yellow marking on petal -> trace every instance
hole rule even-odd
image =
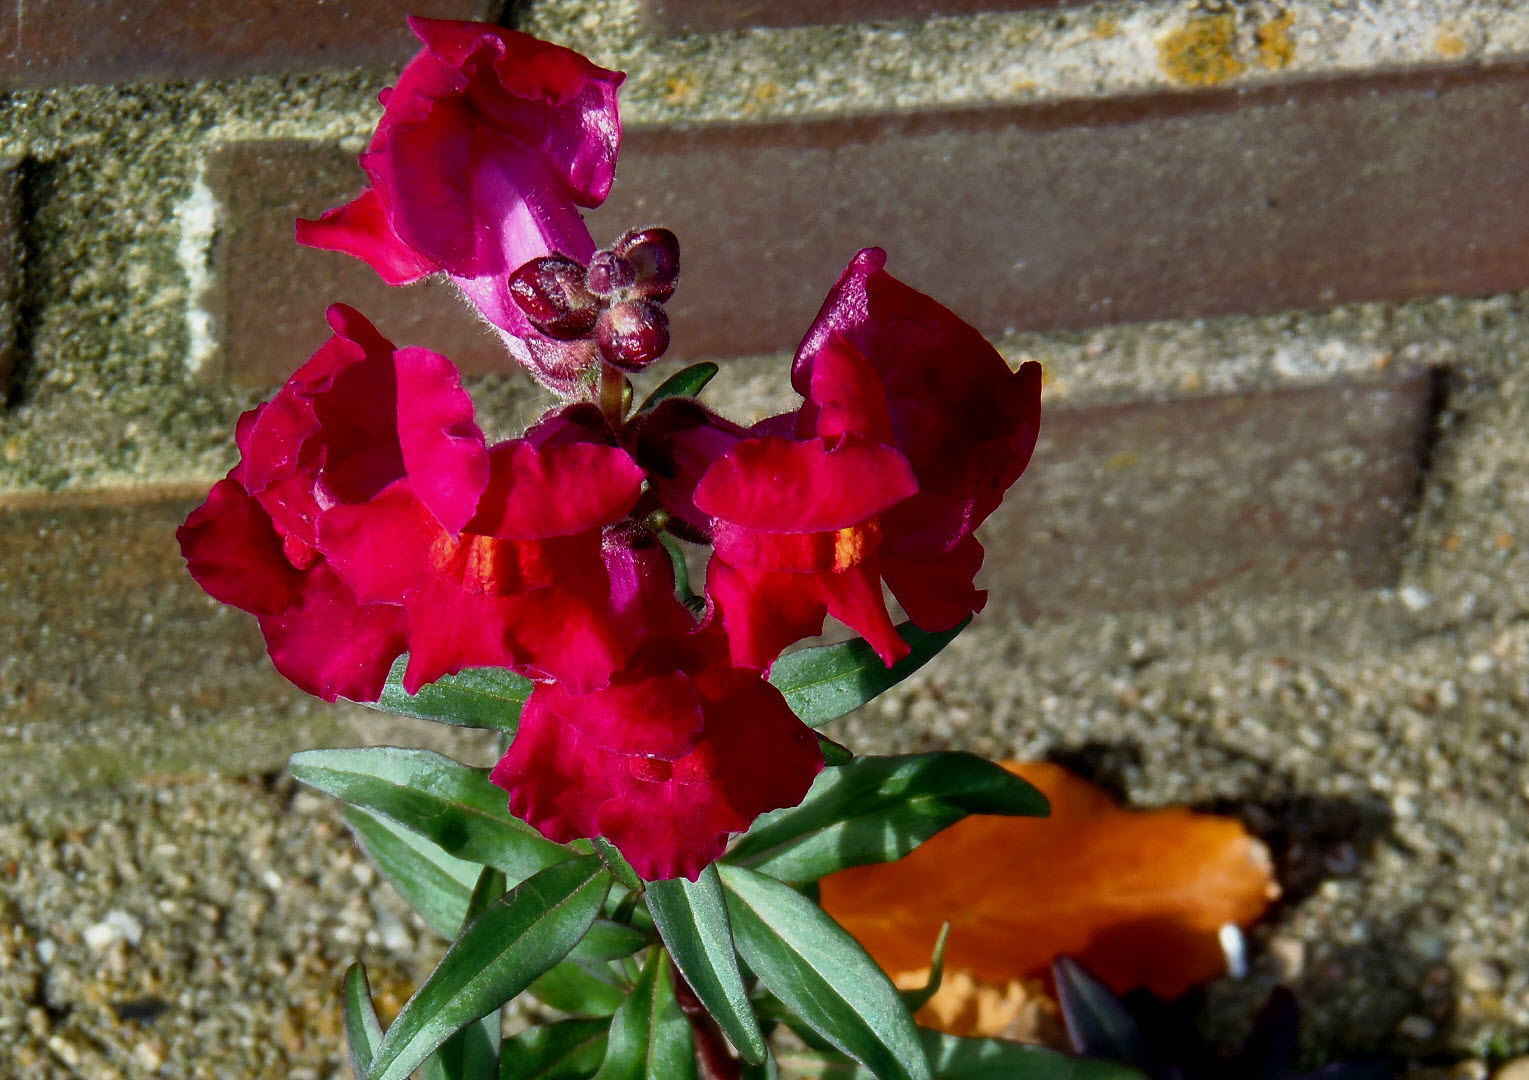
[[[832,571],[841,573],[859,564],[874,547],[880,536],[879,522],[873,518],[866,522],[838,530],[832,534],[833,552]]]

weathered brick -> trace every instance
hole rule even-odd
[[[293,221],[299,216],[312,218],[355,195],[365,182],[354,155],[309,142],[263,142],[230,145],[212,153],[207,179],[222,209],[214,262],[218,275],[217,293],[212,302],[222,337],[222,375],[236,382],[255,385],[278,385],[329,336],[323,310],[330,302],[347,302],[365,314],[398,343],[426,345],[449,356],[466,370],[476,373],[503,369],[507,362],[503,346],[470,312],[449,284],[435,280],[404,288],[387,287],[364,263],[345,255],[297,246]]]
[[[872,243],[888,248],[892,270],[990,332],[1319,307],[1351,301],[1504,291],[1529,285],[1529,70],[1517,63],[1270,87],[969,111],[631,133],[613,198],[594,215],[599,233],[658,221],[676,230],[685,249],[686,276],[671,306],[677,350],[693,354],[790,348],[856,247]]]
[[[0,402],[4,402],[10,393],[12,383],[21,361],[20,332],[24,251],[23,233],[24,221],[21,166],[15,162],[0,161]]]
[[[983,532],[989,555],[985,572],[994,602],[1036,619],[1088,612],[1181,608],[1205,599],[1387,586],[1400,567],[1405,511],[1420,482],[1420,467],[1430,431],[1432,379],[1425,374],[1374,382],[1048,412],[1033,465]]]
[[[119,0],[0,0],[0,87],[28,87],[67,84],[230,77],[249,73],[309,70],[330,67],[396,65],[419,48],[404,24],[405,15],[416,14],[450,18],[490,18],[505,6],[496,0],[260,0],[241,3],[224,0],[140,0],[128,6]]]
[[[671,307],[676,355],[723,355],[792,348],[851,254],[865,243],[887,247],[892,270],[990,332],[1319,307],[1353,301],[1506,291],[1529,286],[1529,64],[1505,63],[1495,67],[1423,71],[1231,92],[1217,91],[992,109],[758,125],[629,130],[615,193],[591,218],[597,237],[609,240],[629,225],[661,222],[679,232],[686,272]],[[345,255],[299,251],[291,244],[291,217],[316,212],[357,191],[362,180],[349,155],[313,144],[244,144],[219,151],[228,236],[220,261],[227,304],[228,373],[243,381],[268,381],[323,338],[314,298],[352,299],[406,339],[431,344],[480,369],[497,363],[497,352],[439,290],[387,290]]]
[[[682,32],[708,32],[752,26],[773,27],[929,17],[933,15],[956,16],[986,12],[1064,6],[1086,0],[829,0],[759,0],[740,2],[736,0],[644,0],[644,13],[649,21],[666,30]]]

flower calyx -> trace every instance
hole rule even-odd
[[[674,233],[661,227],[627,231],[611,248],[594,253],[587,265],[561,254],[537,257],[512,273],[508,285],[510,295],[534,328],[540,333],[559,342],[587,342],[606,363],[627,371],[639,371],[664,354],[670,344],[669,323],[663,304],[673,295],[679,276],[679,245]]]

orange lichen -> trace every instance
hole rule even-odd
[[[1288,12],[1259,26],[1255,31],[1255,42],[1260,65],[1269,70],[1278,70],[1287,66],[1294,60],[1296,48],[1290,30],[1295,18],[1294,13]]]
[[[1466,53],[1469,47],[1466,40],[1449,28],[1445,27],[1439,30],[1434,40],[1435,51],[1442,57],[1449,59],[1458,59]]]
[[[1053,814],[1047,819],[974,816],[963,820],[898,862],[850,869],[822,881],[822,904],[892,973],[914,972],[928,965],[929,949],[945,919],[952,924],[945,958],[948,972],[964,971],[979,982],[1002,988],[1017,980],[1044,978],[1057,956],[1074,956],[1118,992],[1142,985],[1163,996],[1177,996],[1226,970],[1219,932],[1227,924],[1245,926],[1260,918],[1277,894],[1267,849],[1237,821],[1176,808],[1148,811],[1122,810],[1108,794],[1058,766],[1044,763],[1006,763],[1049,796]]]
[[[1164,72],[1176,82],[1193,85],[1216,85],[1233,78],[1247,69],[1239,54],[1236,19],[1232,14],[1219,13],[1192,17],[1185,25],[1163,37],[1158,43],[1160,64]]]

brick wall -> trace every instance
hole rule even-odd
[[[1529,858],[1504,837],[1505,805],[1523,813],[1526,746],[1519,724],[1529,594],[1524,559],[1529,247],[1529,28],[1511,5],[1337,5],[1311,0],[1207,8],[1184,0],[860,0],[815,4],[648,0],[312,4],[179,0],[85,4],[0,4],[0,264],[0,630],[0,749],[6,798],[50,798],[147,774],[272,770],[296,747],[386,736],[367,716],[309,704],[269,672],[250,621],[205,599],[185,578],[170,534],[198,493],[231,462],[230,424],[323,340],[325,302],[353,302],[396,339],[436,346],[472,371],[481,411],[509,430],[537,400],[442,285],[390,291],[352,260],[291,245],[291,218],[320,212],[360,187],[352,159],[375,117],[374,90],[410,49],[401,13],[507,18],[633,74],[623,93],[629,127],[616,194],[592,219],[598,236],[658,220],[681,234],[688,274],[673,304],[677,355],[725,360],[718,401],[756,416],[778,403],[784,358],[847,257],[867,242],[888,247],[893,270],[985,328],[1011,359],[1047,363],[1048,420],[1031,475],[987,531],[992,612],[943,662],[856,727],[871,746],[957,745],[1091,761],[1140,801],[1230,802],[1259,817],[1293,873],[1327,883],[1268,933],[1309,941],[1303,989],[1361,1014],[1376,1039],[1404,1050],[1526,1038],[1525,977],[1472,990],[1472,963],[1525,972]],[[1335,1013],[1317,1027],[1339,1043],[1353,1032]],[[1282,952],[1256,953],[1266,983]]]

